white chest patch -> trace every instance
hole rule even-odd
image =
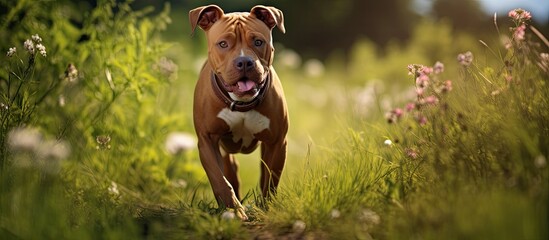
[[[244,147],[248,147],[251,143],[254,138],[254,135],[266,129],[269,129],[270,123],[270,119],[269,119],[260,113],[254,110],[252,110],[245,112],[230,111],[228,108],[224,108],[218,113],[217,117],[225,121],[232,131],[233,139],[235,143],[241,140]]]

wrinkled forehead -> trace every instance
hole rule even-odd
[[[265,23],[258,19],[254,16],[249,13],[243,12],[227,13],[212,26],[209,32],[214,35],[211,37],[228,33],[233,33],[237,35],[241,34],[245,34],[249,32],[254,32],[260,34],[266,35],[265,38],[270,38],[270,30]]]

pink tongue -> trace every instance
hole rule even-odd
[[[249,91],[256,86],[255,82],[254,82],[250,80],[246,80],[248,81],[238,81],[238,87],[241,92],[244,92]]]

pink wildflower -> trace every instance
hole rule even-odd
[[[396,116],[390,112],[389,112],[387,113],[386,114],[386,118],[388,123],[391,124],[396,122],[397,120]]]
[[[436,96],[432,95],[430,96],[429,96],[425,98],[425,102],[426,104],[435,105],[439,102],[439,100]]]
[[[458,55],[457,59],[460,64],[464,66],[469,66],[473,61],[473,54],[469,51],[466,52]]]
[[[396,108],[392,110],[387,114],[387,120],[389,123],[393,123],[400,119],[402,116],[404,112],[403,111],[401,108]]]
[[[508,14],[508,16],[512,18],[513,19],[518,19],[518,14],[515,10],[511,10]]]
[[[522,15],[522,18],[526,20],[530,20],[532,17],[530,12],[526,11],[524,11]]]
[[[424,66],[420,69],[420,73],[422,73],[426,75],[430,75],[433,71],[433,68]]]
[[[423,95],[425,91],[424,88],[416,88],[416,93],[418,97],[424,96]]]
[[[414,103],[408,103],[406,106],[406,111],[409,112],[413,110],[414,109],[415,109],[416,104]]]
[[[417,119],[416,119],[419,124],[423,126],[423,125],[427,124],[428,121],[426,117],[424,116],[418,116]]]
[[[516,27],[513,34],[514,38],[517,42],[523,41],[525,38],[525,33],[526,25],[524,24],[519,25],[521,26]]]
[[[416,78],[416,86],[420,88],[425,88],[427,87],[429,82],[429,78],[428,75],[422,73],[419,77]]]
[[[408,71],[408,75],[415,75],[414,65],[412,64],[411,64],[407,66]]]
[[[399,118],[402,116],[403,112],[404,111],[400,108],[397,108],[393,110],[392,113],[395,114],[396,117]]]
[[[413,159],[417,159],[419,156],[419,152],[414,149],[410,148],[406,148],[405,151],[406,156],[407,156]]]
[[[519,22],[523,22],[531,19],[531,13],[520,8],[516,8],[518,9],[511,10],[508,14],[508,16],[514,20]]]
[[[420,75],[421,73],[421,69],[425,66],[418,64],[411,64],[407,66],[408,71],[408,75],[412,75],[416,77]]]
[[[435,74],[439,74],[443,72],[444,70],[444,64],[438,61],[437,61],[433,67],[433,70]]]
[[[504,44],[505,49],[511,49],[513,45],[511,40],[509,38],[505,38],[502,40],[503,46]]]
[[[452,81],[450,80],[446,80],[443,85],[442,88],[442,92],[448,92],[452,90]]]

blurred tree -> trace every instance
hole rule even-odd
[[[331,55],[335,51],[342,51],[347,58],[355,41],[361,38],[367,38],[379,45],[383,46],[392,39],[403,41],[408,39],[419,16],[411,10],[410,6],[413,0],[386,0],[382,1],[366,0],[347,0],[329,1],[307,0],[296,1],[292,0],[280,0],[276,1],[263,0],[235,1],[211,0],[206,3],[200,0],[191,0],[187,1],[171,1],[173,9],[185,10],[184,12],[201,5],[216,4],[223,8],[225,12],[247,11],[257,4],[276,6],[284,12],[287,33],[283,35],[278,31],[273,31],[275,39],[286,47],[294,49],[306,58],[325,58]],[[133,5],[138,9],[145,6],[155,6],[160,9],[161,2],[153,0],[136,0]],[[174,23],[180,19],[174,17]]]
[[[173,23],[168,28],[168,34],[177,34],[173,39],[189,38],[190,30],[186,14],[190,9],[207,4],[217,4],[227,12],[242,11],[248,11],[253,6],[259,4],[275,6],[284,12],[287,32],[284,36],[277,30],[273,31],[275,40],[296,51],[306,58],[317,58],[324,59],[338,51],[348,59],[350,55],[349,52],[356,41],[362,38],[367,38],[378,46],[378,49],[385,49],[386,44],[394,40],[398,42],[408,41],[421,16],[410,8],[415,0],[386,0],[382,1],[368,0],[343,0],[333,1],[303,0],[299,1],[287,0],[254,0],[238,1],[212,0],[205,2],[201,0],[192,0],[182,1],[168,0],[172,6],[172,17]],[[429,0],[432,4],[430,14],[436,21],[444,19],[451,22],[454,30],[464,31],[482,35],[487,32],[486,29],[493,30],[492,19],[483,13],[478,0]],[[149,6],[153,6],[159,12],[166,1],[150,0],[136,0],[131,4],[136,10]],[[82,5],[96,6],[96,0],[77,0]],[[538,27],[543,33],[547,33],[549,24],[545,24]],[[505,18],[498,22],[504,24],[509,23]],[[191,41],[202,42],[199,38],[194,37]]]
[[[327,1],[305,0],[300,1],[280,0],[275,5],[285,13],[287,34],[282,37],[275,37],[287,47],[294,49],[306,57],[326,58],[336,50],[342,50],[347,57],[352,46],[358,38],[367,38],[379,45],[383,45],[392,40],[406,40],[410,35],[412,29],[418,17],[410,8],[411,0],[395,0],[375,1],[353,0]]]
[[[458,1],[454,0],[434,0],[431,14],[436,20],[446,19],[451,21],[454,29],[464,31],[475,33],[484,33],[488,27],[494,27],[491,23],[491,19],[483,13],[480,4],[478,0],[462,0]]]

